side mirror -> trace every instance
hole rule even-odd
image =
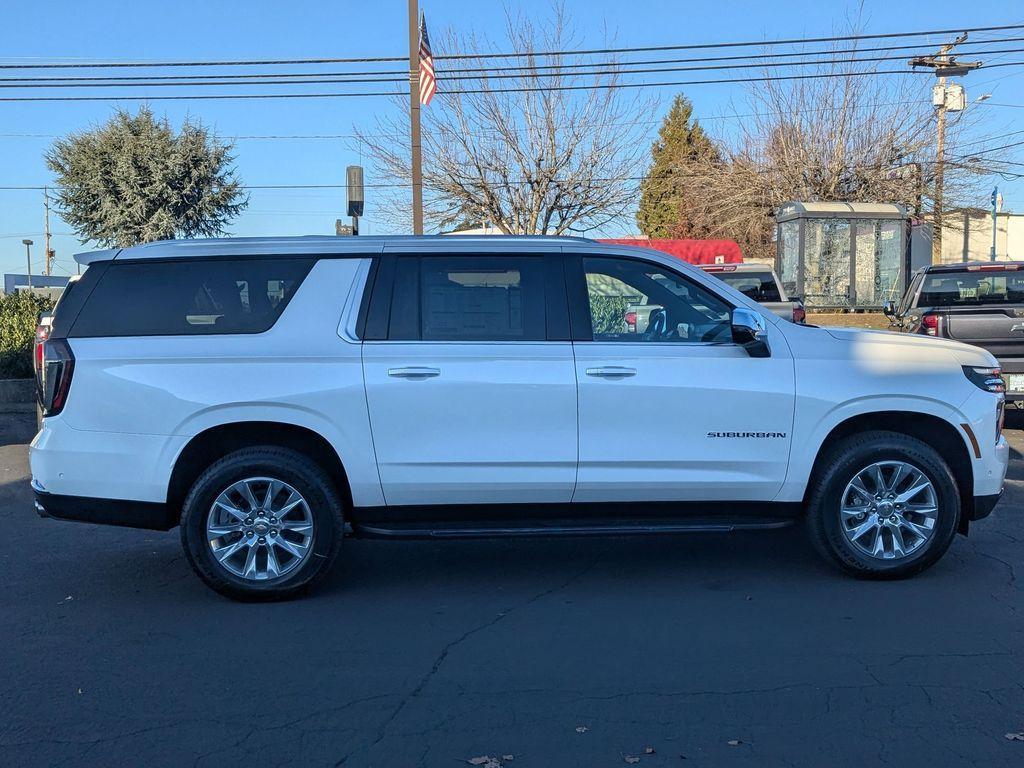
[[[750,357],[770,357],[770,350],[767,340],[766,324],[764,318],[758,313],[746,308],[737,308],[732,311],[731,328],[733,342],[745,348]]]
[[[884,303],[883,308],[883,314],[887,317],[891,319],[895,318],[896,312],[896,306],[894,300],[889,300]]]

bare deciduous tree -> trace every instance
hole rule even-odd
[[[638,161],[646,147],[643,124],[650,113],[649,102],[635,93],[604,87],[618,82],[613,60],[606,59],[596,66],[594,57],[548,55],[577,47],[563,7],[555,6],[552,19],[539,28],[525,16],[508,15],[502,47],[475,35],[449,34],[433,53],[459,51],[467,58],[435,60],[440,90],[430,106],[422,110],[424,213],[428,227],[441,231],[489,223],[505,234],[567,234],[631,218],[635,207]],[[362,147],[374,158],[377,183],[394,184],[393,193],[382,195],[384,217],[395,227],[409,228],[411,170],[406,108],[398,116],[379,119],[373,132],[356,130]],[[517,52],[516,56],[496,59],[485,56],[498,50]],[[460,80],[443,79],[457,74]]]
[[[932,82],[922,76],[875,76],[862,64],[838,63],[823,65],[815,74],[828,76],[799,80],[777,80],[752,84],[747,101],[736,115],[738,130],[731,136],[717,139],[719,157],[693,157],[682,171],[693,179],[692,188],[701,191],[686,209],[695,229],[738,241],[747,257],[770,259],[774,254],[772,214],[787,200],[901,203],[918,213],[931,211],[930,194],[934,184],[935,118],[928,99]],[[975,194],[981,177],[964,163],[946,163],[946,206]],[[970,110],[950,120],[946,135],[951,147],[971,119]],[[766,70],[767,75],[789,74],[780,71]]]

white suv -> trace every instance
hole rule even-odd
[[[345,537],[450,537],[624,534],[771,528],[803,520],[820,552],[852,574],[893,578],[921,571],[942,556],[956,533],[991,512],[1003,488],[1009,450],[1001,432],[1003,396],[996,360],[986,351],[950,341],[888,333],[818,328],[787,323],[712,276],[654,251],[556,237],[359,238],[314,237],[163,242],[77,257],[89,269],[62,299],[43,351],[38,388],[46,417],[30,451],[37,510],[43,516],[163,530],[179,525],[186,556],[207,585],[234,598],[288,597],[325,575]],[[659,308],[642,334],[624,329],[621,311],[638,295]]]

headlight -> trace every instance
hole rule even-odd
[[[998,367],[989,367],[963,366],[963,370],[967,378],[979,388],[989,392],[998,393],[1005,393],[1005,384],[1001,376],[1001,369]]]

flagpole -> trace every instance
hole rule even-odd
[[[423,235],[422,178],[422,161],[419,94],[420,80],[419,46],[420,40],[418,0],[408,0],[409,34],[409,67],[410,101],[411,156],[412,178],[413,232],[416,235]]]

